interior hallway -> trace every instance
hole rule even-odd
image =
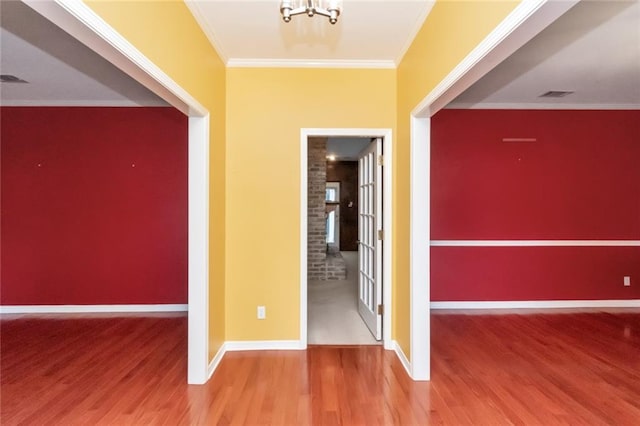
[[[330,281],[309,281],[308,286],[308,344],[321,344],[342,345],[349,344],[368,345],[379,344],[368,329],[358,313],[358,251],[343,251],[342,255],[345,260],[347,269],[347,279]]]

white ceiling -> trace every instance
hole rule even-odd
[[[571,9],[449,104],[449,108],[623,108],[640,109],[640,1],[587,1],[583,0]],[[542,98],[538,96],[549,91],[573,91],[574,93],[561,98]]]
[[[14,75],[29,83],[0,83],[0,100],[2,105],[11,106],[162,106],[167,105],[164,101],[78,41],[21,2],[2,0],[0,4],[0,73]]]
[[[343,10],[336,24],[331,26],[327,18],[320,16],[309,17],[305,15],[294,16],[289,24],[282,21],[279,8],[280,0],[249,1],[245,0],[187,0],[187,4],[218,52],[229,65],[294,65],[298,66],[331,65],[345,65],[375,67],[394,67],[399,61],[424,21],[434,2],[426,0],[343,0]]]
[[[335,155],[337,160],[357,160],[360,152],[371,143],[371,137],[329,137],[327,141],[327,155]]]

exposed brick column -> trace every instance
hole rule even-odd
[[[326,280],[326,238],[325,205],[326,183],[326,153],[327,137],[310,137],[308,149],[308,263],[308,280]]]

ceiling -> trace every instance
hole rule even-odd
[[[305,66],[329,65],[376,67],[395,67],[419,30],[434,2],[425,0],[347,0],[343,2],[343,9],[336,25],[331,25],[326,17],[319,16],[310,18],[305,15],[294,16],[289,24],[282,21],[279,8],[280,0],[249,1],[245,0],[187,0],[187,4],[216,49],[228,65]]]
[[[329,137],[327,141],[327,155],[334,155],[337,160],[358,160],[358,154],[371,143],[372,137]]]
[[[16,76],[29,83],[0,83],[1,105],[12,106],[160,106],[168,104],[120,70],[21,2],[2,0],[0,18],[0,73]]]
[[[597,1],[583,0],[453,101],[448,107],[463,108],[640,108],[640,1]],[[278,0],[249,1],[243,0],[188,0],[187,4],[229,66],[318,66],[393,67],[401,57],[434,3],[421,0],[345,0],[343,12],[337,24],[332,26],[325,17],[295,16],[288,25],[281,20]],[[166,105],[164,101],[29,8],[20,2],[1,0],[1,73],[15,75],[30,83],[0,83],[2,105],[105,105],[109,106]],[[575,92],[563,98],[538,98],[541,94],[551,90],[562,90]]]
[[[583,0],[575,6],[455,99],[448,108],[625,108],[640,109],[640,1],[587,1]],[[558,98],[539,97],[549,91],[569,91],[574,93]]]

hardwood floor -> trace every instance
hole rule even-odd
[[[443,314],[432,315],[432,382],[410,382],[395,354],[376,346],[348,347],[315,346],[306,351],[228,352],[210,381],[204,386],[186,386],[186,316],[77,318],[32,318],[4,319],[0,322],[1,354],[0,423],[4,425],[147,424],[180,424],[368,425],[461,424],[490,425],[513,424],[540,425],[637,425],[640,418],[640,314],[623,312],[528,315],[479,315]]]

